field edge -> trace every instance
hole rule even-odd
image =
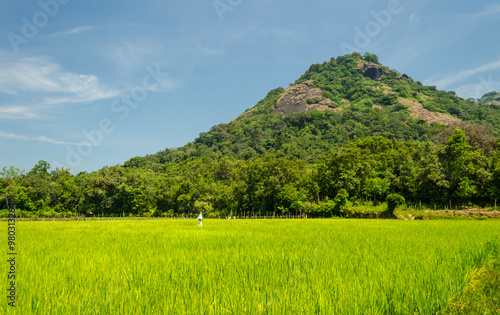
[[[467,284],[462,292],[458,295],[443,309],[436,314],[499,314],[500,314],[500,241],[497,239],[488,243],[491,248],[493,253],[489,257],[486,262],[468,272],[467,280]]]

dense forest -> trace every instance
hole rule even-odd
[[[0,172],[0,209],[6,209],[8,201],[15,203],[22,216],[72,216],[76,215],[133,216],[168,216],[191,215],[201,211],[208,216],[220,216],[244,214],[307,214],[311,216],[350,216],[356,204],[375,204],[399,198],[408,204],[447,205],[493,205],[500,196],[500,158],[498,137],[500,133],[500,107],[496,105],[497,92],[488,93],[483,100],[463,99],[450,92],[439,91],[435,87],[427,86],[380,64],[377,56],[368,53],[363,56],[355,53],[312,66],[291,87],[313,81],[314,87],[321,90],[323,103],[330,105],[327,109],[287,113],[277,112],[276,105],[289,90],[282,88],[273,90],[253,108],[248,110],[230,123],[216,126],[181,148],[165,150],[148,156],[132,158],[120,166],[104,167],[97,172],[73,174],[67,169],[51,169],[47,162],[41,161],[27,173],[12,166]],[[437,117],[449,122],[445,125],[426,118]],[[367,74],[366,68],[375,69],[378,75]],[[308,99],[306,104],[313,104],[319,100]]]

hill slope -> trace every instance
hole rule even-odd
[[[500,106],[500,93],[497,93],[495,90],[484,95],[479,101],[479,104]]]
[[[380,136],[401,141],[429,141],[440,135],[446,125],[456,126],[465,122],[490,126],[489,135],[500,136],[500,108],[457,97],[454,92],[439,91],[434,86],[425,86],[406,75],[379,64],[377,56],[368,53],[363,56],[355,53],[312,66],[288,89],[280,88],[270,91],[264,99],[228,124],[220,124],[203,133],[191,143],[179,149],[168,149],[143,158],[135,158],[127,162],[125,166],[138,166],[152,163],[157,164],[180,161],[190,157],[207,157],[217,160],[226,155],[246,160],[270,154],[313,160],[330,149],[341,147],[354,140],[368,136]]]

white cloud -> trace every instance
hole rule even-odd
[[[34,112],[32,108],[27,107],[23,106],[8,106],[6,107],[0,107],[0,118],[7,119],[29,119],[36,118],[38,115]]]
[[[71,29],[53,33],[48,36],[51,37],[57,37],[61,36],[72,35],[88,31],[94,28],[95,27],[85,26],[81,26]]]
[[[455,91],[458,95],[464,98],[468,98],[471,97],[475,99],[479,99],[485,94],[492,91],[500,91],[500,82],[495,82],[492,75],[487,76],[489,77],[480,76],[477,83],[472,84],[468,84],[457,87]]]
[[[489,15],[500,14],[500,4],[496,3],[497,4],[492,4],[485,7],[481,12],[469,14],[465,14],[460,17],[464,18],[474,18],[472,19],[481,18]]]
[[[425,81],[424,84],[429,84],[436,85],[438,88],[443,89],[455,83],[459,82],[468,78],[475,75],[489,71],[492,71],[500,68],[500,60],[498,60],[493,62],[483,65],[473,69],[462,71],[456,74],[450,75],[446,77],[439,79],[431,78]]]
[[[146,56],[150,56],[154,51],[152,47],[143,41],[140,43],[133,43],[129,41],[124,41],[117,44],[112,44],[110,51],[107,50],[108,55],[117,65],[122,71],[136,71],[139,69],[143,68],[143,64]]]
[[[16,59],[0,53],[0,94],[6,94],[15,99],[14,104],[7,106],[0,106],[0,118],[23,119],[28,119],[37,117],[36,111],[42,109],[70,103],[82,103],[111,98],[118,96],[121,92],[103,86],[97,76],[93,75],[73,73],[63,70],[62,66],[42,57],[33,57]]]
[[[418,15],[414,14],[410,14],[410,16],[408,19],[408,32],[411,33],[415,33],[419,28],[420,22],[421,24],[421,19]]]
[[[77,74],[64,71],[59,64],[53,63],[42,57],[35,57],[10,60],[0,57],[0,93],[5,93],[15,95],[21,92],[30,92],[53,93],[66,94],[74,96],[84,96],[82,101],[87,101],[89,93],[93,93],[100,97],[108,98],[111,94],[116,96],[116,92],[104,88],[100,83],[98,77],[93,75]],[[79,102],[78,97],[76,97],[73,102]]]
[[[17,135],[12,133],[8,133],[0,131],[0,137],[18,140],[27,141],[35,141],[48,143],[52,144],[63,145],[86,145],[83,143],[79,144],[75,143],[65,142],[52,139],[43,135],[34,137],[25,136],[21,135]]]

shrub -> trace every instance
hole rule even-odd
[[[341,189],[338,193],[334,199],[334,203],[335,205],[333,209],[333,215],[338,216],[344,216],[345,213],[344,213],[348,205],[348,200],[349,196],[348,192],[344,189]]]
[[[387,211],[392,214],[393,214],[395,210],[397,207],[405,204],[405,200],[403,196],[393,193],[395,194],[390,194],[386,199],[388,206],[388,207]]]

